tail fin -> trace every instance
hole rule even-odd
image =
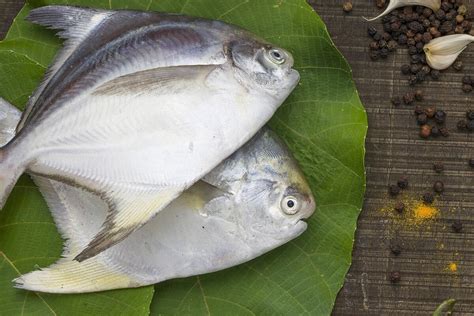
[[[4,148],[0,148],[0,210],[5,205],[6,200],[18,178],[22,172],[16,169],[16,166],[9,163],[8,158],[8,151]],[[5,145],[15,136],[15,129],[21,117],[21,112],[2,98],[0,98],[0,147]]]
[[[121,288],[137,287],[142,285],[124,274],[108,266],[101,262],[96,257],[83,262],[78,262],[71,259],[73,258],[64,258],[47,268],[29,273],[21,276],[13,281],[16,288],[49,293],[81,293],[102,291],[107,290]]]

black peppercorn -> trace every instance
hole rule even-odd
[[[471,121],[468,121],[466,126],[467,130],[471,132],[474,131],[474,120],[469,120]]]
[[[427,75],[430,74],[431,68],[428,66],[426,65],[422,67],[420,71]],[[424,58],[424,55],[423,56]]]
[[[385,32],[383,34],[382,32],[382,37],[386,42],[387,40],[387,42],[391,40],[392,38],[390,34],[391,33]]]
[[[424,17],[428,18],[429,17],[433,14],[433,11],[429,8],[424,8],[422,13]]]
[[[411,75],[408,80],[409,85],[415,85],[418,81],[418,77],[417,79],[416,75]]]
[[[411,65],[405,64],[401,66],[401,72],[406,75],[409,74],[411,70],[410,66]]]
[[[423,111],[425,110],[420,107],[421,106],[416,106],[414,110],[414,114],[417,115],[424,113],[426,113]]]
[[[424,192],[422,199],[423,197],[423,201],[427,204],[430,204],[434,202],[434,195],[430,192],[426,192],[425,194]]]
[[[424,80],[426,76],[422,71],[419,71],[416,75],[417,82],[421,82],[424,81]]]
[[[408,28],[416,33],[419,33],[424,31],[424,29],[423,25],[416,21],[414,21],[409,23],[408,24]]]
[[[404,212],[405,208],[405,206],[403,202],[397,202],[394,207],[394,210],[398,213],[400,214]]]
[[[408,52],[410,55],[414,55],[418,53],[418,51],[416,47],[414,46],[409,46],[408,51]]]
[[[369,44],[369,48],[372,50],[377,50],[379,49],[379,45],[378,42],[374,41],[373,41]]]
[[[459,130],[463,131],[467,129],[467,121],[465,120],[460,120],[457,122],[457,126],[458,130]]]
[[[418,101],[422,101],[423,99],[423,94],[422,90],[417,90],[415,93],[415,99]]]
[[[405,45],[407,43],[407,39],[408,39],[406,35],[404,34],[400,34],[399,38],[398,39],[398,44],[403,45]]]
[[[424,125],[428,122],[428,118],[426,114],[424,113],[422,113],[417,116],[417,123],[420,125]]]
[[[401,105],[401,101],[400,97],[396,96],[397,97],[393,97],[391,100],[391,101],[394,106],[398,106]]]
[[[472,83],[472,81],[471,76],[464,76],[462,79],[462,83],[464,84],[471,85]]]
[[[431,134],[431,126],[426,124],[420,127],[420,137],[424,138],[428,138]]]
[[[463,84],[462,88],[463,92],[464,92],[468,93],[472,91],[473,89],[472,85],[468,84]]]
[[[449,135],[449,131],[446,127],[443,127],[439,128],[439,130],[440,134],[444,137],[448,137]]]
[[[343,4],[343,11],[346,13],[348,13],[352,11],[353,7],[352,3],[350,2],[352,1],[345,1]]]
[[[444,190],[444,183],[441,181],[436,181],[433,186],[433,190],[437,193],[442,193]]]
[[[438,80],[440,75],[440,71],[438,70],[432,69],[434,70],[431,70],[430,74],[432,79],[434,80]]]
[[[472,120],[474,120],[474,111],[472,110],[468,110],[466,113],[466,115],[467,119]]]
[[[374,61],[378,60],[380,56],[380,52],[377,50],[372,50],[371,52],[370,50],[369,56],[372,61]]]
[[[418,64],[412,64],[410,67],[410,71],[412,74],[416,74],[420,71],[421,71],[422,66]]]
[[[390,271],[389,278],[390,282],[394,284],[397,283],[399,283],[401,279],[401,275],[400,272],[396,271],[392,271],[391,273]]]
[[[443,20],[445,17],[445,12],[442,10],[437,10],[435,13],[436,18],[439,20]]]
[[[388,48],[382,48],[380,51],[380,57],[383,58],[387,58],[389,54],[389,52]]]
[[[433,118],[436,112],[436,109],[432,107],[428,107],[426,108],[425,108],[424,112],[425,112],[428,118]]]
[[[406,189],[408,186],[408,179],[405,177],[402,178],[397,181],[397,183],[398,187],[402,189]]]
[[[415,46],[417,50],[417,53],[422,53],[423,51],[424,44],[421,42],[417,42]]]
[[[469,166],[473,168],[474,168],[474,159],[470,158],[472,159],[469,159]]]
[[[457,71],[461,71],[463,67],[463,65],[462,61],[456,61],[453,65],[452,67]]]
[[[437,137],[441,135],[441,131],[440,130],[437,126],[433,126],[431,130],[431,136],[436,137]]]
[[[434,118],[436,122],[440,124],[444,124],[446,119],[446,114],[445,112],[441,110],[437,110],[435,113]]]
[[[440,173],[444,171],[444,165],[441,163],[435,163],[433,166],[433,168],[436,173]]]
[[[389,42],[388,40],[387,47],[390,52],[395,51],[398,46],[397,42],[394,40],[390,40]]]
[[[372,37],[377,33],[377,29],[373,26],[368,26],[367,31],[369,36]]]
[[[373,35],[373,39],[376,41],[380,41],[382,39],[382,35],[378,32],[377,32]]]
[[[396,185],[390,185],[389,188],[389,194],[393,196],[395,196],[399,194],[400,192],[400,188]]]
[[[455,220],[452,224],[451,226],[453,231],[453,232],[458,233],[460,233],[462,230],[463,226],[461,221],[459,220]]]
[[[422,40],[424,44],[428,44],[433,38],[433,35],[430,34],[432,33],[426,32],[424,33],[423,34],[423,40]],[[428,22],[429,24],[429,21]]]
[[[384,7],[386,3],[385,0],[376,0],[376,6],[381,9],[382,8]]]
[[[393,255],[397,256],[401,254],[402,248],[400,245],[400,244],[394,242],[390,244],[390,250]]]
[[[411,92],[408,92],[403,96],[403,100],[406,105],[410,105],[414,102],[415,98],[415,94]]]

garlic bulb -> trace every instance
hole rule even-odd
[[[386,15],[395,9],[401,7],[415,5],[424,6],[436,11],[440,8],[441,4],[441,0],[391,0],[388,6],[387,7],[381,14],[374,18],[369,19],[365,18],[368,21],[372,21]]]
[[[427,44],[423,48],[426,55],[426,58],[428,65],[434,69],[441,70],[448,68],[457,58],[462,51],[474,40],[474,36],[466,34],[453,34],[455,35],[450,35],[436,38],[432,40]]]

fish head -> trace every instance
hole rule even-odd
[[[296,86],[299,81],[300,76],[298,72],[292,68],[294,63],[293,55],[286,50],[261,40],[253,38],[252,40],[241,40],[233,42],[230,46],[232,62],[242,81],[246,81],[247,85],[253,88],[258,87],[268,95],[279,101],[279,105],[284,101]]]
[[[249,171],[245,176],[240,187],[239,198],[236,208],[240,213],[241,224],[248,232],[248,246],[268,249],[272,249],[295,238],[304,232],[308,226],[305,220],[314,213],[316,205],[315,200],[310,187],[296,161],[284,143],[270,130],[266,130],[257,140],[258,143],[251,146],[255,151],[245,154],[248,158],[247,167]]]

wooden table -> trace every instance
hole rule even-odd
[[[353,13],[345,14],[342,10],[342,0],[313,0],[316,9],[326,23],[335,43],[352,66],[354,78],[369,118],[369,130],[366,145],[367,193],[363,210],[359,219],[352,265],[335,305],[334,315],[374,314],[426,315],[432,312],[440,302],[448,298],[459,299],[455,314],[474,314],[474,170],[468,166],[468,159],[474,156],[474,139],[472,135],[456,132],[456,122],[464,116],[467,109],[474,108],[474,93],[464,94],[461,90],[461,79],[464,73],[474,73],[474,45],[463,53],[464,69],[460,74],[450,69],[444,73],[439,81],[426,82],[418,86],[424,91],[425,99],[421,105],[444,109],[448,114],[447,126],[452,132],[448,138],[425,140],[419,138],[412,106],[393,107],[390,102],[391,96],[400,96],[413,89],[408,86],[406,77],[400,74],[400,66],[408,61],[407,50],[401,49],[384,61],[371,62],[368,56],[369,39],[366,30],[368,24],[360,16],[375,16],[378,11],[374,5],[374,0],[353,0],[354,8]],[[416,199],[424,192],[430,191],[434,181],[441,180],[445,183],[445,192],[437,202],[441,212],[439,218],[419,226],[395,224],[391,214],[380,211],[393,200],[387,194],[387,186],[403,176],[408,177],[410,194]],[[21,0],[0,0],[0,38],[4,34],[21,4]],[[389,282],[387,276],[392,271],[401,271],[401,282],[395,285]],[[451,231],[451,224],[456,218],[463,222],[463,232],[458,234]],[[394,256],[389,249],[390,243],[401,243],[402,249],[400,256]],[[432,168],[433,162],[445,162],[445,172],[437,175]],[[451,263],[457,264],[457,271],[453,272],[447,267]],[[467,0],[467,4],[474,9],[474,0]],[[376,27],[381,28],[380,22],[375,22]]]

